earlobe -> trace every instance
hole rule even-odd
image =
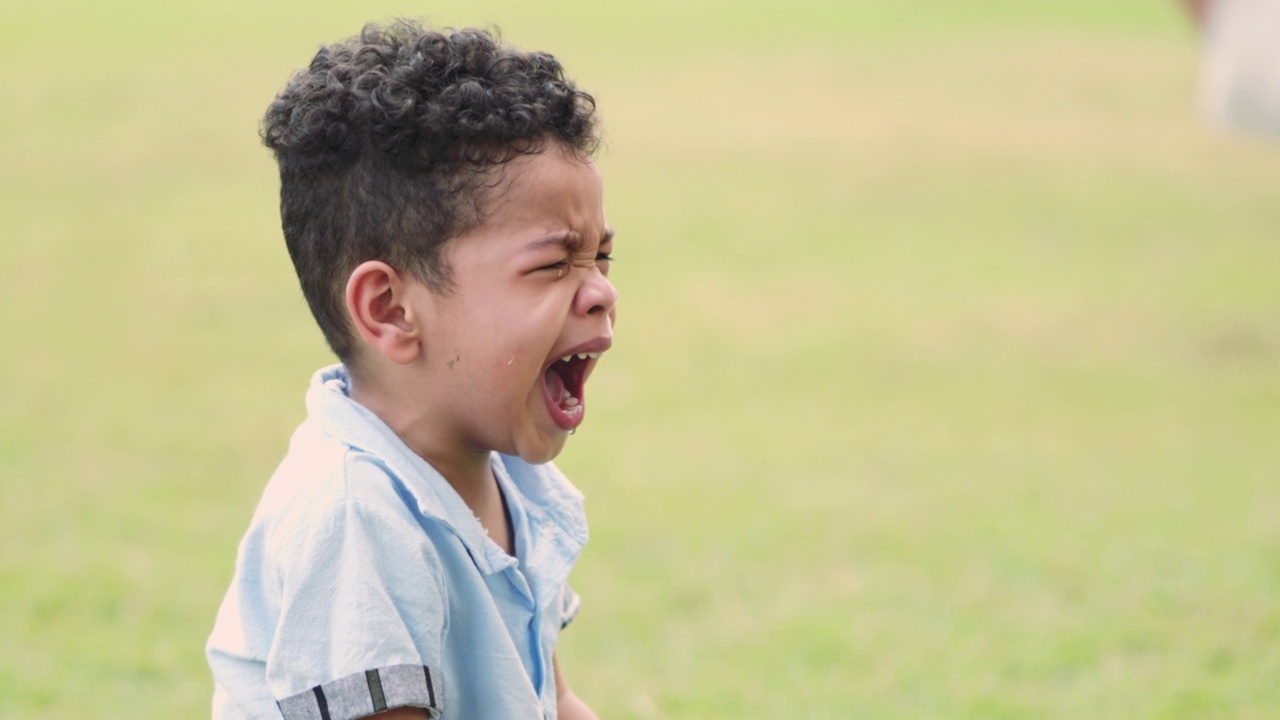
[[[408,303],[407,282],[398,271],[382,261],[366,261],[358,266],[349,277],[345,292],[346,306],[356,332],[367,345],[397,364],[409,364],[421,355],[421,330],[414,310]]]

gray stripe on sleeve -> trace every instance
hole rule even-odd
[[[276,704],[285,720],[356,720],[384,710],[402,707],[417,707],[430,709],[433,717],[437,716],[442,705],[442,687],[439,675],[420,665],[397,665],[349,675],[281,700]],[[321,695],[326,700],[327,712],[321,708],[317,700]],[[371,675],[378,679],[377,683],[370,683]],[[379,689],[382,697],[377,697]]]
[[[374,713],[374,707],[365,673],[361,672],[344,677],[321,686],[324,692],[328,705],[330,720],[352,720],[365,717]]]
[[[314,688],[305,691],[276,702],[277,706],[285,720],[324,720],[316,699]]]
[[[388,707],[409,706],[438,709],[443,707],[443,691],[442,680],[437,672],[419,665],[400,665],[381,669],[380,674],[384,695]]]
[[[374,712],[381,712],[387,709],[385,698],[383,693],[379,670],[370,670],[365,673],[373,706]]]

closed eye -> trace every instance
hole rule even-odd
[[[562,278],[567,274],[569,266],[568,260],[562,260],[537,268],[538,271],[553,272],[557,279]]]

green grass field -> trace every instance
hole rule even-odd
[[[559,650],[568,677],[604,718],[1277,718],[1280,705],[1280,143],[1215,134],[1192,112],[1197,43],[1171,2],[924,0],[905,2],[444,2],[427,5],[224,1],[31,4],[0,9],[0,331],[0,718],[182,718],[207,716],[212,684],[201,653],[253,504],[303,413],[302,394],[313,368],[330,361],[294,282],[277,225],[275,166],[256,138],[257,121],[273,94],[319,45],[397,11],[458,25],[497,23],[515,44],[553,50],[600,103],[609,138],[601,158],[610,220],[618,228],[619,342],[593,380],[591,417],[558,462],[588,495],[594,537],[574,576],[585,608]]]

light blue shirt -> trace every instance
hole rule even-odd
[[[216,682],[213,715],[216,720],[247,718],[347,720],[402,706],[426,707],[433,718],[512,720],[556,717],[556,692],[552,660],[559,633],[577,611],[578,600],[566,580],[588,537],[581,495],[552,464],[534,465],[494,452],[492,465],[511,517],[516,557],[499,548],[448,482],[369,411],[349,398],[346,370],[336,365],[316,372],[306,399],[308,417],[292,437],[288,453],[269,482],[239,549],[234,577],[205,650]]]

